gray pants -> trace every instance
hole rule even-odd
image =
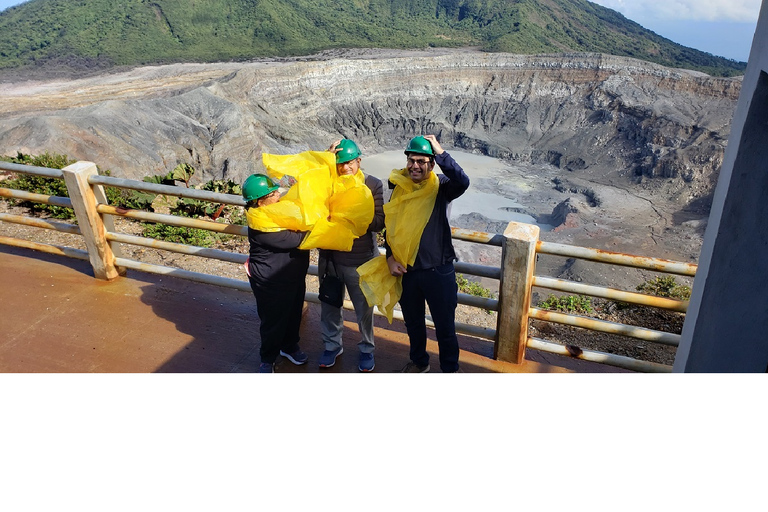
[[[344,284],[355,311],[362,340],[357,344],[361,353],[373,353],[374,349],[373,320],[373,307],[368,305],[365,297],[359,285],[359,276],[356,271],[356,267],[339,265],[334,262],[333,267],[338,277]],[[324,350],[333,351],[342,347],[343,318],[342,308],[336,308],[325,303],[321,303],[322,339],[324,343]],[[318,273],[321,277],[325,272],[327,261],[321,257],[318,262]]]

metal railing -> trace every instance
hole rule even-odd
[[[694,278],[698,265],[657,258],[644,257],[609,251],[538,241],[536,245],[536,253],[575,258],[595,262],[629,267]],[[679,300],[591,285],[534,275],[533,286],[564,292],[573,293],[683,313],[687,311],[688,301]],[[675,347],[679,345],[681,335],[575,315],[530,308],[528,317],[550,322],[582,328]],[[536,338],[528,338],[527,347],[635,370],[659,372],[671,372],[672,366],[654,363],[611,354],[583,350],[573,347],[552,346],[555,344]]]
[[[687,309],[687,302],[534,275],[536,254],[548,254],[688,276],[694,276],[697,265],[539,241],[537,227],[511,222],[503,235],[452,228],[453,239],[501,247],[502,262],[500,267],[461,262],[454,264],[458,273],[499,280],[499,298],[485,298],[463,293],[458,294],[458,303],[497,313],[497,329],[456,322],[457,332],[494,341],[494,358],[519,363],[523,362],[526,347],[638,371],[671,371],[671,367],[618,355],[586,350],[569,345],[562,345],[528,336],[530,318],[677,347],[680,335],[530,307],[532,288],[537,287],[683,312]],[[65,180],[70,198],[43,195],[0,187],[0,197],[73,208],[79,225],[0,213],[1,221],[83,236],[87,250],[44,244],[0,236],[0,243],[91,261],[97,278],[112,279],[124,274],[126,269],[171,276],[251,292],[247,281],[130,260],[121,256],[120,243],[240,264],[247,260],[246,254],[169,242],[115,232],[113,217],[118,216],[140,221],[207,230],[213,232],[247,237],[247,227],[239,225],[117,207],[107,203],[103,187],[114,187],[182,198],[190,198],[222,205],[245,206],[243,197],[188,188],[142,182],[99,175],[94,163],[79,162],[61,170],[36,167],[0,162],[0,169]],[[304,300],[319,303],[317,293],[307,292]],[[310,265],[309,274],[317,276],[317,265]],[[343,307],[352,310],[352,303],[346,300]],[[402,313],[395,311],[394,317],[402,321]],[[427,315],[427,324],[433,326],[431,318]]]

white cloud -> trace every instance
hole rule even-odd
[[[642,19],[656,19],[668,21],[679,20],[718,21],[756,22],[760,11],[761,0],[589,0],[595,3],[616,10],[628,18],[636,21]]]

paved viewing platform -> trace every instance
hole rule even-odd
[[[0,246],[0,299],[3,311],[0,317],[0,373],[253,373],[259,365],[259,325],[255,300],[250,293],[176,278],[128,270],[127,275],[111,282],[95,279],[88,262],[9,246]],[[492,341],[459,335],[461,368],[464,373],[595,373],[624,371],[610,366],[529,350],[525,364],[519,365],[494,360]],[[333,368],[320,369],[317,362],[323,347],[320,338],[320,306],[307,302],[301,328],[301,346],[310,358],[307,364],[298,367],[283,358],[278,358],[276,373],[357,373],[357,325],[352,311],[345,311],[344,352]],[[396,320],[391,324],[378,315],[375,319],[376,361],[375,373],[395,373],[408,362],[408,341],[403,323]],[[439,373],[437,344],[430,329],[428,347],[431,357],[432,372]]]

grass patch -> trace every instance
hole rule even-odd
[[[590,314],[594,312],[592,305],[591,298],[586,296],[579,295],[556,296],[552,294],[545,300],[538,303],[539,308],[573,314]]]

